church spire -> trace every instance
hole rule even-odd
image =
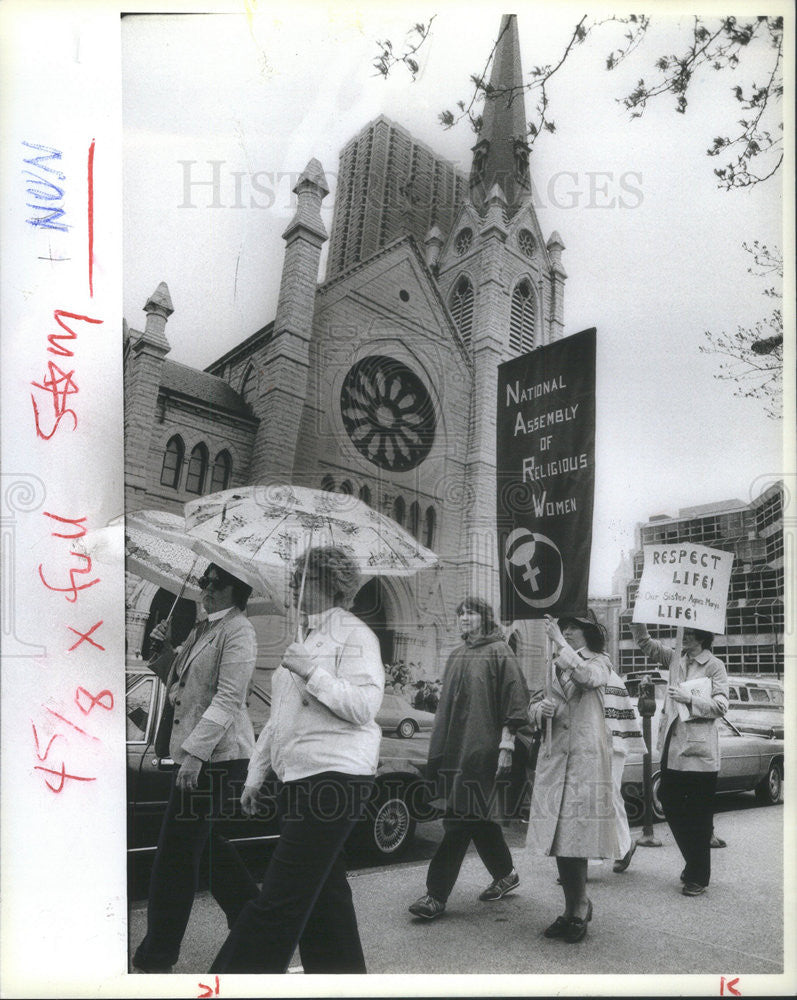
[[[529,173],[529,148],[526,142],[527,129],[516,15],[503,15],[499,35],[494,54],[488,95],[486,94],[479,140],[473,148],[473,162],[470,178],[471,199],[478,209],[482,209],[494,184],[498,183],[505,195],[510,217],[519,208],[522,200],[531,193]]]

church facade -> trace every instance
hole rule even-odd
[[[499,607],[495,518],[495,421],[498,364],[562,336],[565,275],[560,236],[542,234],[532,202],[517,25],[513,15],[503,17],[491,75],[494,96],[487,100],[469,179],[384,116],[368,124],[342,151],[326,278],[318,281],[320,254],[328,236],[320,214],[328,189],[322,164],[312,159],[295,186],[296,213],[282,236],[286,244],[275,319],[201,371],[170,361],[167,323],[173,309],[167,286],[162,283],[145,304],[145,330],[125,329],[126,509],[156,507],[179,512],[187,499],[234,486],[287,482],[354,494],[400,523],[439,555],[440,566],[412,577],[372,580],[361,591],[354,609],[377,630],[385,659],[414,665],[418,676],[437,678],[456,638],[454,609],[464,594],[477,593]],[[140,649],[151,620],[156,587],[132,577],[128,581],[129,644]],[[528,663],[542,655],[542,640],[532,626],[514,629],[532,681],[538,669]],[[274,621],[256,624],[261,635],[280,628]],[[261,645],[279,656],[279,638]]]

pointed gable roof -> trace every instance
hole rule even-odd
[[[499,183],[507,199],[508,215],[513,215],[530,191],[528,164],[529,147],[526,142],[527,129],[519,42],[516,15],[503,15],[498,39],[496,43],[488,91],[485,100],[479,139],[473,148],[474,156],[470,178],[471,196],[476,206],[481,209],[489,192],[495,183]]]

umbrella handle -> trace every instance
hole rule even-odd
[[[305,557],[302,570],[302,575],[300,585],[299,596],[297,606],[297,642],[304,642],[304,636],[302,633],[302,626],[301,621],[303,598],[308,563],[307,554],[312,546],[313,530],[311,526],[310,533],[310,538],[309,543],[305,551]]]
[[[165,620],[167,624],[170,624],[172,618],[179,600],[181,599],[187,585],[189,578],[193,572],[197,562],[201,556],[197,554],[183,581],[182,585],[173,603]]]

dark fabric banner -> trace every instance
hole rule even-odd
[[[594,486],[596,330],[590,329],[547,345],[498,366],[497,450],[497,518],[501,592],[501,618],[505,620],[541,618],[544,614],[586,613],[591,548]]]

